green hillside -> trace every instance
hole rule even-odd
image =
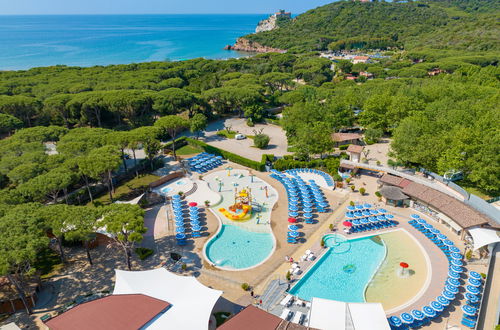
[[[339,1],[309,11],[282,25],[277,30],[248,35],[244,37],[264,45],[294,51],[325,50],[329,48],[333,50],[357,48],[376,48],[403,47],[407,49],[433,48],[439,49],[477,51],[500,50],[500,31],[498,18],[500,13],[500,2],[495,0],[428,0],[426,1],[392,2],[375,2],[365,3],[349,1]]]

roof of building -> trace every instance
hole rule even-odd
[[[401,188],[394,186],[383,186],[380,190],[381,195],[387,199],[399,201],[400,200],[404,200],[410,198],[402,192]]]
[[[369,56],[356,56],[355,55],[354,60],[368,60],[369,58]]]
[[[413,181],[410,181],[410,180],[396,176],[389,174],[385,173],[380,179],[380,182],[395,186],[402,188],[403,188],[405,187]]]
[[[347,150],[348,152],[357,153],[361,153],[364,149],[364,147],[362,146],[352,144],[348,146]]]
[[[218,328],[222,330],[233,330],[231,329],[246,330],[261,329],[265,330],[270,329],[276,329],[279,325],[284,320],[279,317],[265,311],[252,305],[248,305],[247,307],[240,312],[229,319]]]
[[[332,139],[337,142],[341,142],[346,141],[361,139],[362,137],[362,135],[355,133],[333,133],[332,135]]]
[[[62,329],[87,330],[139,329],[145,325],[159,314],[170,306],[168,302],[140,294],[126,294],[124,295],[112,295],[81,304],[47,321],[46,324],[49,329],[53,330]]]

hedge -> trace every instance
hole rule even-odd
[[[301,161],[290,159],[279,159],[273,164],[273,168],[279,171],[290,169],[299,168],[314,168],[321,169],[331,175],[337,174],[340,163],[339,158],[333,157],[323,159],[316,159],[309,161]]]
[[[189,145],[201,148],[206,152],[216,155],[222,156],[223,158],[238,164],[260,171],[265,171],[266,160],[270,159],[274,159],[274,155],[263,155],[261,162],[254,161],[222,149],[209,145],[202,141],[189,138],[185,138],[185,140]]]
[[[346,150],[349,146],[349,144],[344,144],[346,145],[340,145],[339,148],[341,150]]]
[[[175,148],[176,150],[188,144],[186,140],[187,138],[184,136],[175,140]],[[172,145],[174,141],[171,141],[163,145],[163,149],[172,150]]]

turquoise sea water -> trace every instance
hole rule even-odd
[[[314,297],[347,302],[365,302],[364,294],[365,288],[373,276],[386,255],[386,247],[377,235],[376,237],[364,238],[347,241],[343,241],[336,246],[330,247],[327,252],[323,255],[294,287],[290,291],[291,294],[295,295],[304,300],[310,301]]]
[[[202,57],[215,59],[237,57],[244,55],[238,52],[222,50],[225,45],[234,43],[237,37],[253,32],[259,20],[263,19],[266,15],[250,15],[88,15],[76,16],[0,16],[0,70],[25,69],[35,67],[61,64],[68,65],[86,66],[169,60],[181,60]]]
[[[218,234],[216,238],[212,239],[206,246],[206,256],[216,265],[222,267],[236,269],[241,269],[254,266],[261,262],[269,256],[272,251],[274,244],[272,235],[268,233],[257,233],[246,230],[237,226],[229,225],[222,225],[222,229]]]

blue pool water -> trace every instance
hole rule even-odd
[[[370,237],[347,241],[340,239],[341,243],[333,247],[329,247],[327,252],[323,255],[294,287],[290,291],[291,294],[295,295],[304,300],[310,301],[314,297],[322,298],[347,302],[365,302],[364,292],[367,285],[386,255],[386,248],[379,236]]]
[[[169,187],[165,187],[160,190],[160,191],[165,194],[166,194],[172,190],[173,189]]]
[[[274,243],[272,235],[268,233],[257,233],[249,231],[233,225],[222,225],[222,228],[218,235],[207,244],[206,251],[206,255],[211,262],[220,267],[236,269],[241,269],[254,266],[266,259],[271,253],[273,249]]]

